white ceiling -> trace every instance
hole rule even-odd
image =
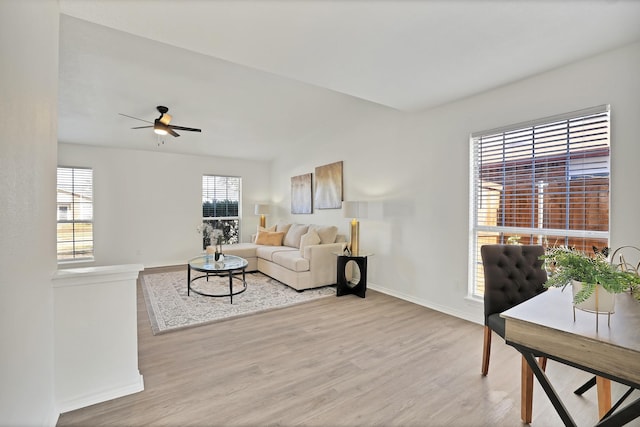
[[[498,87],[640,39],[640,1],[608,0],[490,0],[409,1],[391,0],[238,0],[220,1],[186,0],[61,0],[59,140],[64,142],[260,159],[269,159],[328,120],[343,116],[355,104],[371,103],[402,111],[418,111]],[[122,113],[151,121],[158,116],[156,105],[169,106],[173,124],[204,129],[202,133],[181,132],[181,138],[164,137],[166,143],[158,148],[159,141],[150,129],[130,130],[145,123],[117,115]]]

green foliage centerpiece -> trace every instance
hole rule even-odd
[[[621,293],[627,291],[632,292],[636,298],[640,298],[640,276],[630,272],[620,270],[608,260],[609,249],[598,250],[594,245],[593,254],[589,255],[572,247],[559,246],[546,249],[545,254],[540,257],[544,260],[544,267],[550,275],[544,287],[559,287],[563,288],[574,281],[582,282],[582,289],[574,294],[574,304],[579,304],[587,300],[594,292],[597,285],[601,285],[605,290],[611,293]]]

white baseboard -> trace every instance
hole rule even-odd
[[[144,390],[144,385],[143,376],[139,375],[135,380],[128,384],[124,384],[120,386],[107,390],[103,390],[99,392],[82,396],[64,401],[58,403],[58,410],[60,414],[89,406],[110,400],[139,392]]]
[[[448,307],[441,306],[397,291],[373,284],[369,282],[367,288],[413,303],[456,317],[475,323],[482,324],[484,319],[479,319],[465,312],[452,310]]]

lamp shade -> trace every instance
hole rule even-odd
[[[159,135],[167,135],[168,133],[168,131],[166,129],[166,127],[159,125],[154,125],[154,132]]]
[[[346,218],[366,218],[368,209],[367,202],[349,201],[344,201],[342,205],[343,215]]]
[[[256,204],[255,207],[255,215],[268,215],[270,212],[270,206],[267,204]]]

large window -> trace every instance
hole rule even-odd
[[[240,223],[239,210],[241,186],[241,178],[235,177],[204,175],[202,179],[202,211],[203,223],[209,223],[215,228],[222,230],[223,240],[224,243],[238,243],[240,236]],[[203,248],[210,244],[209,236],[203,236]]]
[[[609,106],[600,106],[567,114],[479,133],[472,135],[471,194],[470,294],[481,297],[485,291],[480,249],[483,244],[540,244],[546,246],[565,245],[588,251],[594,246],[601,248],[609,244],[609,185],[610,165]]]
[[[92,169],[82,168],[58,167],[57,172],[57,255],[58,261],[91,260],[94,254],[93,229],[93,176]]]

